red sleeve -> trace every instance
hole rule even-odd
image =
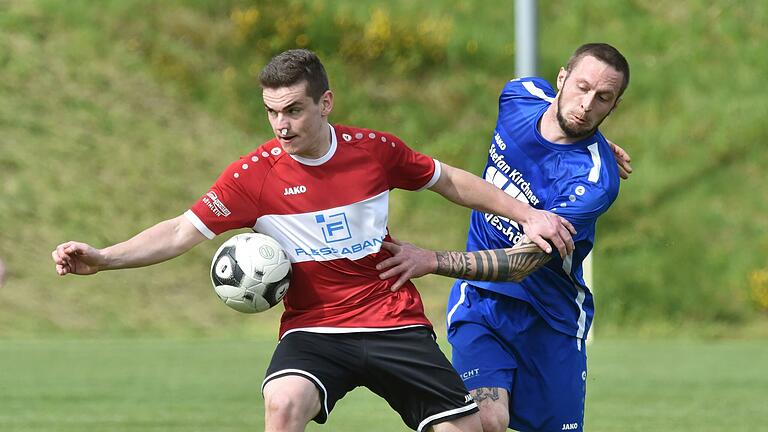
[[[374,152],[387,172],[387,178],[390,188],[396,188],[410,190],[416,190],[430,187],[436,182],[440,175],[440,167],[438,161],[428,156],[413,150],[394,135],[382,133],[382,141],[375,146]]]
[[[212,238],[221,233],[233,229],[253,227],[259,215],[258,198],[263,182],[263,172],[259,172],[259,166],[250,162],[245,157],[229,165],[209,189],[184,215],[207,237]]]

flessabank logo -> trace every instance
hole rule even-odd
[[[294,255],[297,257],[310,256],[314,257],[333,256],[345,257],[358,256],[362,253],[373,253],[378,251],[385,237],[384,235],[364,238],[353,238],[353,231],[350,227],[346,212],[336,212],[332,213],[322,213],[314,215],[314,220],[322,234],[326,246],[307,248],[299,247],[294,249]]]
[[[347,240],[352,237],[346,215],[343,211],[339,213],[329,215],[319,214],[315,216],[315,220],[321,228],[326,243],[332,243]]]

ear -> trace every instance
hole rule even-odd
[[[327,117],[331,113],[333,106],[333,94],[331,90],[327,90],[320,98],[321,114],[322,116]]]
[[[562,90],[563,84],[567,76],[568,72],[562,67],[561,67],[558,74],[556,84],[558,92]]]

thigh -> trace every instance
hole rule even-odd
[[[536,431],[563,430],[583,431],[584,405],[586,393],[586,348],[580,339],[557,331],[548,326],[541,317],[524,333],[516,344],[519,365],[510,399],[510,426],[516,429]]]
[[[438,424],[454,421],[477,412],[477,407],[457,374],[438,346],[430,329],[420,327],[407,329],[370,334],[365,346],[367,354],[366,373],[362,378],[365,386],[384,398],[400,415],[406,425],[415,430],[421,431]]]
[[[460,302],[454,304],[447,332],[448,341],[452,347],[452,363],[469,390],[484,388],[500,388],[511,392],[517,365],[517,361],[507,339],[517,333],[518,329],[508,326],[502,329],[496,324],[494,299],[489,297],[489,293],[476,289],[465,283],[460,287],[461,291]]]
[[[357,385],[354,369],[362,363],[360,345],[354,339],[354,335],[323,334],[304,332],[295,332],[287,335],[278,343],[267,371],[262,387],[262,393],[272,381],[288,376],[299,376],[312,383],[317,390],[321,408],[313,421],[324,423],[338,400]]]

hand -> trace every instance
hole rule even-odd
[[[607,139],[607,141],[611,148],[615,159],[619,168],[619,173],[621,178],[626,180],[633,171],[631,165],[630,166],[631,159],[630,155],[622,148],[611,141]]]
[[[571,236],[577,232],[570,222],[563,218],[553,213],[547,211],[531,208],[527,219],[520,222],[526,235],[533,242],[548,254],[552,252],[552,248],[547,240],[553,244],[563,259],[574,251],[574,243]]]
[[[97,273],[105,263],[105,258],[100,251],[84,243],[70,241],[59,245],[52,253],[52,257],[55,264],[56,272],[61,276],[68,274],[88,275]]]
[[[419,248],[411,244],[392,239],[393,243],[387,242],[382,242],[382,248],[390,252],[393,256],[388,258],[377,264],[376,269],[381,270],[388,269],[379,275],[380,279],[388,279],[399,275],[398,279],[390,288],[391,291],[396,291],[405,283],[410,279],[417,278],[433,272],[437,269],[437,260],[435,252]]]

